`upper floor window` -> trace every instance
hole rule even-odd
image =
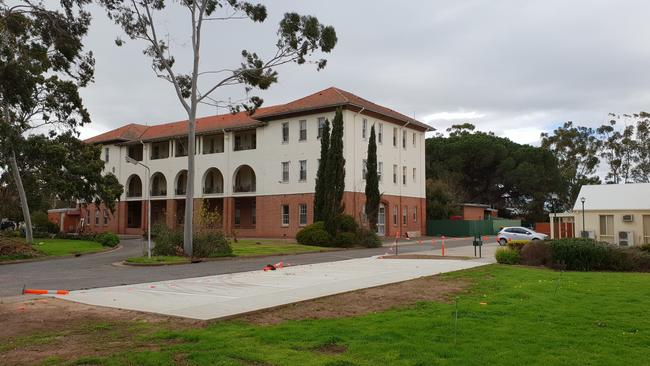
[[[404,129],[403,131],[402,136],[402,145],[403,149],[406,149],[406,137],[407,133]]]
[[[105,162],[109,162],[110,149],[107,147],[105,148],[104,149],[104,160]]]
[[[249,150],[256,149],[256,130],[242,131],[234,133],[234,151]]]
[[[367,119],[364,118],[362,121],[362,138],[365,139],[367,138]]]
[[[157,142],[151,143],[151,158],[152,160],[159,159],[164,159],[169,157],[169,141],[163,141],[161,142]]]
[[[367,159],[363,159],[362,162],[362,179],[366,179],[368,171],[367,170]]]
[[[383,123],[379,123],[378,126],[378,136],[377,134],[378,143],[381,144],[383,143]]]
[[[188,155],[188,139],[179,139],[175,140],[175,157],[183,157]]]
[[[325,118],[323,117],[319,117],[317,121],[318,126],[317,133],[317,138],[319,138],[321,137],[323,128],[325,124]]]
[[[307,160],[300,160],[299,162],[300,166],[299,177],[299,181],[303,182],[307,180]]]
[[[383,162],[378,162],[378,181],[380,182],[382,181],[383,169]]]
[[[412,171],[412,178],[413,182],[416,182],[417,173],[416,168],[413,168]]]
[[[287,183],[289,180],[289,162],[282,162],[282,181],[283,183]]]
[[[406,179],[407,173],[407,167],[405,166],[404,165],[402,171],[403,179],[403,183],[401,184],[406,185],[406,183],[407,177]]]
[[[129,157],[130,158],[137,161],[142,161],[143,159],[143,145],[139,143],[136,145],[130,145],[129,144],[127,153]]]
[[[299,123],[299,141],[306,141],[307,137],[307,121],[305,120],[300,120]]]
[[[412,143],[413,147],[416,147],[416,134],[417,133],[413,132],[412,137]]]
[[[396,147],[397,147],[397,139],[398,129],[394,127],[393,130],[393,146]]]
[[[282,122],[282,143],[288,143],[289,141],[289,124],[288,122],[284,122],[283,124]]]
[[[393,166],[393,183],[396,184],[397,184],[397,171],[398,167],[395,163]]]
[[[203,141],[202,154],[224,153],[224,134],[217,134],[215,135],[207,135],[203,137]]]

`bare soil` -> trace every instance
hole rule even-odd
[[[23,300],[10,303],[0,303],[0,365],[40,364],[45,359],[54,357],[61,362],[85,356],[104,356],[132,350],[158,350],[164,341],[147,341],[146,336],[162,329],[185,329],[205,326],[211,322],[198,321],[132,311],[86,305],[53,298],[39,298],[32,300]],[[259,325],[277,324],[287,320],[314,319],[348,317],[383,311],[391,308],[404,307],[423,301],[450,301],[455,294],[466,289],[470,283],[433,276],[321,298],[242,315],[235,318]],[[347,352],[343,345],[324,345],[318,351],[331,354]],[[179,354],[176,364],[185,364],[184,356]],[[245,360],[244,364],[264,365]]]
[[[464,281],[443,279],[437,276],[431,276],[398,283],[375,287],[306,301],[246,314],[235,318],[262,325],[277,324],[288,320],[319,319],[357,316],[371,313],[384,311],[392,308],[409,306],[421,301],[434,301],[449,302],[454,295],[467,289],[470,284]]]
[[[26,258],[29,257],[36,257],[41,254],[30,245],[11,238],[0,236],[0,256],[21,256]]]

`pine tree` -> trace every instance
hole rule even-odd
[[[377,169],[377,149],[374,124],[371,128],[367,154],[366,171],[367,171],[365,179],[366,179],[365,195],[366,195],[365,211],[368,218],[369,227],[374,233],[377,229],[378,212],[380,203],[379,180]]]
[[[322,127],[320,139],[321,145],[320,157],[315,186],[314,209],[314,222],[323,221],[325,216],[324,211],[327,187],[326,180],[326,171],[327,159],[330,143],[330,129],[329,122],[327,119]]]
[[[325,215],[324,218],[326,230],[333,236],[336,235],[338,216],[342,213],[344,208],[342,202],[345,185],[345,160],[343,154],[343,117],[341,108],[338,108],[332,124],[332,129],[326,167],[326,197],[324,211]]]

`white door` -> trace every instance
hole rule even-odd
[[[377,228],[377,232],[378,236],[385,236],[385,206],[382,204],[380,204],[378,214]]]

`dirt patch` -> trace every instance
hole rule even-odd
[[[100,356],[131,350],[158,349],[161,342],[149,343],[140,336],[150,334],[160,329],[179,329],[200,326],[205,322],[188,320],[131,311],[92,306],[51,298],[39,299],[0,304],[0,317],[2,324],[0,331],[0,364],[4,365],[38,363],[49,356],[64,360],[73,359],[85,356]]]
[[[405,254],[403,255],[388,255],[380,257],[382,259],[429,259],[436,260],[434,259],[451,260],[465,260],[470,259],[470,257],[464,256],[445,256],[437,255],[415,254]]]
[[[235,318],[262,325],[276,324],[289,320],[334,318],[355,316],[387,310],[391,308],[408,306],[423,301],[437,301],[448,302],[456,294],[468,288],[470,283],[466,281],[443,279],[437,276],[428,277],[351,292],[282,306],[267,310],[246,314]]]
[[[318,352],[331,355],[339,354],[347,352],[347,347],[343,345],[332,343],[333,344],[329,344],[321,346],[315,349]]]
[[[3,256],[19,258],[30,258],[37,257],[41,255],[41,253],[34,249],[32,246],[20,241],[10,238],[0,236],[0,256]]]

